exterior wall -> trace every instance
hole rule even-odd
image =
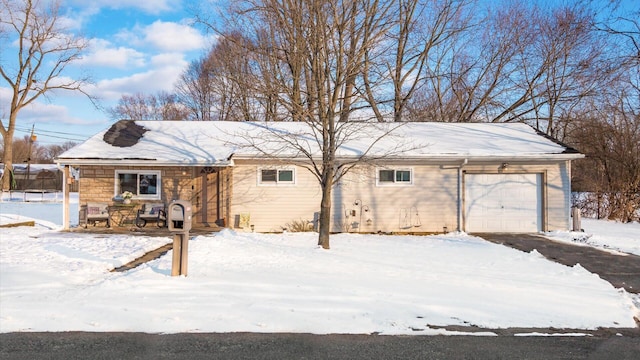
[[[258,184],[258,170],[263,164],[236,160],[232,177],[232,190],[230,212],[230,221],[227,226],[250,231],[252,224],[256,232],[280,232],[293,222],[305,221],[313,222],[319,210],[321,195],[320,187],[315,177],[307,170],[301,167],[284,166],[295,169],[295,184],[262,185]],[[244,224],[241,218],[247,218],[248,214],[249,224]]]
[[[174,199],[191,200],[192,194],[192,170],[188,168],[184,169],[176,168],[161,168],[125,166],[82,166],[80,169],[79,192],[79,203],[84,204],[87,202],[105,202],[112,203],[115,195],[115,170],[161,170],[161,201],[166,203]]]
[[[412,185],[384,186],[376,186],[376,167],[364,167],[350,172],[333,190],[332,232],[442,232],[444,227],[454,231],[457,223],[457,169],[442,169],[438,166],[412,166],[414,181]],[[233,189],[231,215],[235,221],[229,225],[236,228],[240,226],[240,215],[249,213],[250,223],[257,232],[280,232],[292,221],[304,220],[311,222],[317,219],[321,197],[320,188],[315,177],[304,168],[296,167],[296,184],[280,186],[258,186],[258,165],[236,161],[236,165],[233,169]]]
[[[438,233],[458,230],[458,168],[454,165],[405,165],[385,165],[384,168],[412,169],[412,184],[379,186],[376,182],[376,173],[380,167],[365,166],[352,170],[333,188],[332,232],[367,232]],[[321,193],[316,179],[306,169],[296,168],[296,184],[284,186],[258,186],[258,164],[237,163],[233,170],[233,187],[231,215],[235,220],[230,226],[238,227],[240,214],[250,214],[250,223],[257,232],[281,232],[290,221],[301,220],[313,221],[319,208]],[[543,230],[567,230],[570,225],[570,186],[569,161],[549,164],[536,163],[510,163],[505,170],[498,164],[467,164],[462,169],[467,173],[542,173],[543,185]]]
[[[412,184],[381,186],[376,185],[376,174],[379,168],[375,166],[364,166],[353,169],[333,188],[332,232],[383,232],[436,233],[456,230],[458,225],[458,168],[453,165],[389,165],[383,168],[412,169]],[[224,220],[227,227],[242,228],[262,232],[280,232],[293,222],[313,222],[317,219],[321,197],[321,191],[316,178],[307,170],[301,167],[290,167],[295,169],[295,184],[258,185],[258,170],[266,164],[236,160],[236,166],[220,170],[220,212],[217,217]],[[105,202],[113,205],[115,170],[160,170],[162,182],[162,201],[166,204],[175,199],[189,200],[197,206],[199,190],[194,179],[199,178],[198,168],[171,168],[96,166],[82,166],[79,183],[80,206],[90,202]],[[467,173],[541,173],[543,178],[543,230],[566,230],[570,228],[570,161],[548,164],[539,164],[511,162],[505,170],[498,164],[468,164],[462,169]],[[198,224],[198,218],[194,216],[194,225]]]
[[[112,205],[116,203],[112,200],[115,195],[115,170],[161,170],[161,201],[166,204],[175,199],[191,200],[192,196],[192,170],[188,168],[159,168],[145,167],[123,166],[80,166],[79,193],[79,205],[80,211],[87,202],[103,202]],[[158,202],[158,200],[149,200],[145,202]],[[116,224],[120,220],[116,218],[115,220]],[[138,202],[134,198],[134,204]]]
[[[334,190],[334,231],[359,232],[387,232],[432,233],[455,230],[457,226],[457,170],[437,165],[397,166],[398,169],[412,169],[412,184],[401,184],[378,186],[376,182],[376,174],[379,167],[369,166],[361,168],[348,174]],[[393,169],[397,167],[388,165],[383,168]]]

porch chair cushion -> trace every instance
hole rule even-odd
[[[136,221],[135,222],[137,227],[144,227],[148,221],[156,221],[157,227],[162,227],[166,226],[166,216],[165,207],[164,203],[146,203],[148,204],[143,204],[142,208],[137,211]]]
[[[107,203],[89,202],[86,207],[86,218],[85,229],[89,222],[93,222],[94,227],[98,221],[106,221],[106,227],[110,227],[109,207]]]

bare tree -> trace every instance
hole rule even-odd
[[[70,141],[68,141],[61,144],[54,144],[44,147],[42,153],[41,151],[40,156],[37,160],[41,163],[53,163],[54,159],[55,159],[61,154],[77,145],[77,143]]]
[[[362,85],[368,102],[378,121],[387,121],[386,113],[390,113],[393,121],[402,121],[406,106],[421,84],[433,74],[438,61],[447,53],[447,47],[453,38],[463,33],[468,24],[469,19],[467,7],[469,1],[461,0],[430,0],[426,1],[412,0],[402,0],[393,3],[393,8],[389,9],[392,15],[389,20],[389,28],[382,43],[378,46],[366,50],[362,73]],[[393,90],[389,96],[386,88]],[[391,111],[383,110],[392,107]]]
[[[175,87],[179,102],[185,106],[189,112],[189,120],[206,121],[213,120],[212,115],[212,110],[216,101],[212,87],[212,82],[208,68],[209,63],[206,57],[204,57],[191,62],[188,67],[181,75]]]
[[[222,34],[218,37],[218,41],[206,55],[200,59],[193,61],[182,75],[175,88],[180,100],[190,111],[190,118],[195,120],[254,121],[267,118],[268,107],[263,100],[269,92],[264,89],[272,72],[261,68],[255,57],[251,40],[236,31],[230,31]]]
[[[42,96],[45,96],[55,90],[65,90],[78,91],[92,98],[82,89],[88,82],[88,78],[72,79],[62,76],[67,66],[79,59],[81,54],[88,46],[87,39],[70,34],[60,22],[60,1],[23,0],[25,1],[0,0],[0,44],[3,54],[13,54],[15,58],[8,59],[3,56],[0,60],[0,75],[8,84],[12,91],[9,107],[9,118],[6,126],[4,120],[0,121],[0,129],[4,142],[4,158],[5,174],[12,170],[12,145],[18,114],[21,110]],[[10,190],[10,179],[5,175],[2,182],[2,190]],[[13,42],[17,43],[17,50],[12,52]]]
[[[588,157],[576,162],[573,172],[575,185],[584,195],[576,204],[589,216],[627,222],[640,220],[640,146],[640,113],[637,108],[630,108],[626,93],[622,92],[616,102],[603,107],[601,103],[592,111],[591,116],[575,122],[569,137]]]
[[[607,51],[615,56],[610,57],[611,66],[615,71],[616,76],[598,89],[597,96],[591,97],[588,102],[576,108],[568,122],[560,118],[564,128],[564,140],[580,149],[588,157],[575,162],[572,172],[576,189],[579,193],[574,202],[588,216],[611,219],[626,222],[640,220],[640,145],[640,47],[640,24],[637,19],[640,15],[640,8],[636,7],[631,13],[605,17],[605,21],[595,22],[595,29],[607,36]]]
[[[592,11],[583,5],[578,4],[554,9],[544,18],[539,21],[539,34],[535,42],[535,48],[539,54],[539,77],[535,80],[540,84],[530,93],[531,101],[527,106],[532,108],[536,127],[550,135],[558,137],[563,124],[557,124],[556,119],[590,97],[595,96],[600,89],[606,88],[615,74],[614,62],[605,55],[607,51],[605,44],[591,26],[594,18]]]
[[[166,92],[160,92],[156,94],[146,95],[141,93],[137,93],[133,95],[123,95],[116,106],[107,110],[111,117],[116,120],[122,119],[139,120],[185,120],[188,115],[188,110],[176,101],[176,96]]]
[[[522,81],[516,61],[519,54],[532,43],[534,36],[533,27],[534,21],[531,16],[535,11],[521,3],[511,3],[506,7],[482,9],[471,7],[457,8],[460,14],[454,13],[449,16],[453,19],[463,18],[465,26],[452,27],[449,31],[459,29],[455,36],[444,38],[441,47],[432,49],[434,55],[428,59],[428,75],[422,83],[416,98],[409,98],[406,105],[411,119],[425,119],[429,121],[447,121],[462,122],[491,121],[505,106],[504,102],[513,99],[518,86]]]

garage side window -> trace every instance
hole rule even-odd
[[[411,185],[413,177],[412,176],[412,169],[378,169],[377,178],[377,184],[382,186],[387,185]]]
[[[161,199],[161,191],[160,187],[161,183],[161,176],[159,171],[141,171],[117,170],[115,174],[115,184],[114,188],[116,197],[126,191],[133,193],[135,199],[152,199],[157,200]]]
[[[259,169],[259,184],[264,185],[272,185],[291,184],[295,184],[295,173],[293,169]]]

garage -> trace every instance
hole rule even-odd
[[[511,232],[516,233],[537,232],[542,230],[542,174],[531,173],[527,174],[465,174],[464,180],[465,192],[464,204],[465,228],[466,232]]]

